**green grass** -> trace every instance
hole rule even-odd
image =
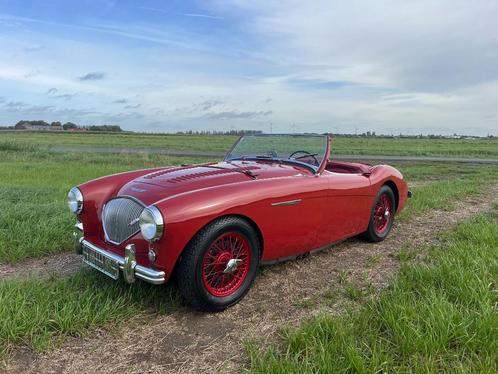
[[[431,372],[494,373],[498,372],[498,291],[497,287],[498,271],[498,216],[496,211],[494,215],[480,216],[472,221],[459,225],[456,231],[446,236],[442,243],[428,252],[426,262],[405,264],[391,287],[377,298],[371,299],[358,310],[336,318],[325,314],[304,323],[297,329],[284,331],[281,343],[268,348],[258,348],[254,343],[247,346],[251,359],[251,371],[258,373],[322,373]]]
[[[86,333],[89,329],[105,326],[112,329],[140,312],[163,313],[179,304],[179,297],[174,287],[158,287],[139,282],[130,286],[120,282],[113,282],[94,271],[84,270],[69,278],[44,280],[38,279],[15,279],[0,281],[0,358],[15,346],[23,345],[38,351],[44,351],[61,341],[65,336],[79,336]]]
[[[66,205],[66,194],[71,187],[94,178],[119,172],[143,168],[209,161],[205,158],[177,158],[154,154],[134,154],[56,153],[37,149],[33,144],[10,144],[0,152],[0,263],[15,263],[25,259],[65,251],[71,248],[71,232],[74,218],[69,212]],[[403,173],[408,182],[445,179],[432,184],[411,189],[415,192],[415,197],[409,201],[408,205],[400,219],[408,218],[414,214],[421,214],[431,209],[451,206],[452,200],[476,193],[493,180],[498,180],[498,170],[495,166],[410,164],[400,164],[396,165]],[[56,135],[34,134],[42,136],[54,136]]]
[[[65,202],[67,190],[72,186],[93,178],[121,171],[191,162],[202,162],[206,159],[187,159],[145,154],[133,155],[78,153],[61,154],[44,151],[30,145],[15,144],[0,150],[0,262],[18,262],[30,257],[37,257],[66,250],[71,246],[70,232],[74,217],[69,213]],[[0,352],[4,353],[14,345],[23,345],[42,351],[69,335],[79,335],[99,326],[112,326],[139,312],[164,310],[178,302],[176,294],[170,290],[139,283],[130,288],[120,283],[104,281],[98,273],[85,271],[66,279],[37,280],[37,279],[0,281]],[[441,178],[453,179],[464,178],[461,183],[442,182],[441,188],[430,188],[423,186],[415,189],[416,197],[425,203],[415,203],[416,199],[412,199],[406,209],[415,211],[407,214],[407,218],[451,202],[466,193],[475,193],[489,182],[496,179],[496,170],[483,166],[446,167],[442,169],[434,166],[404,164],[399,167],[411,180],[423,180]],[[349,287],[345,272],[342,292],[349,294],[352,300],[363,300],[363,291]],[[434,194],[439,194],[445,190],[444,198],[431,204]],[[331,292],[328,296],[331,305],[339,294]],[[303,308],[311,306],[312,301],[303,303]]]
[[[75,147],[101,147],[134,148],[156,148],[182,150],[224,152],[239,138],[235,136],[207,135],[175,135],[131,134],[107,133],[103,134],[95,133],[58,133],[36,132],[0,132],[0,150],[3,142],[8,148],[18,144],[32,146],[46,149],[54,146]]]
[[[236,136],[183,135],[161,134],[124,134],[72,133],[14,132],[2,131],[0,135],[0,150],[3,142],[5,147],[11,147],[15,144],[21,144],[38,147],[48,148],[54,146],[87,147],[114,147],[137,148],[160,148],[167,149],[223,152],[227,151],[237,138]],[[335,137],[332,144],[333,154],[370,155],[401,155],[494,158],[498,158],[498,141],[489,139],[470,140],[450,139],[420,139]]]
[[[73,186],[98,177],[124,171],[164,165],[173,165],[189,162],[201,162],[201,159],[174,158],[160,155],[131,155],[78,153],[60,154],[22,148],[15,151],[0,151],[0,263],[15,263],[30,257],[37,257],[66,250],[71,247],[71,233],[74,216],[70,214],[66,204],[67,191]]]
[[[420,215],[431,210],[440,209],[451,210],[455,201],[462,199],[468,196],[478,194],[483,188],[482,182],[474,179],[456,179],[452,180],[436,181],[432,183],[418,187],[412,188],[414,197],[408,201],[407,207],[402,211],[398,217],[399,220],[406,220],[416,215]]]

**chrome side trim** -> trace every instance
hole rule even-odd
[[[135,263],[135,265],[133,268],[134,276],[149,283],[156,285],[164,284],[166,282],[165,277],[165,271],[158,271]],[[127,260],[127,257],[123,257],[107,251],[102,249],[86,240],[82,238],[81,244],[100,254],[109,258],[115,261],[119,264],[120,270],[124,271],[125,264]],[[129,282],[128,281],[125,276],[125,281]],[[130,260],[129,258],[128,263],[130,263],[131,258]]]
[[[296,199],[294,200],[285,201],[279,202],[275,202],[271,203],[271,206],[285,206],[296,205],[300,203],[301,203],[302,199]]]

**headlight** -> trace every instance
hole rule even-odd
[[[160,239],[163,233],[164,223],[162,215],[156,207],[151,205],[143,210],[139,218],[139,222],[141,233],[144,238],[149,241],[156,241]]]
[[[77,214],[81,213],[81,212],[83,208],[83,196],[81,192],[77,187],[74,187],[69,191],[68,196],[68,205],[70,209],[73,213]]]

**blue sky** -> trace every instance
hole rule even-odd
[[[272,129],[279,132],[308,131],[403,133],[461,133],[482,135],[498,133],[498,2],[485,0],[474,2],[459,0],[421,0],[406,2],[395,0],[361,1],[241,1],[137,1],[85,0],[0,1],[0,125],[11,125],[22,119],[43,119],[49,121],[71,121],[81,124],[118,124],[129,130],[157,132],[188,130]]]

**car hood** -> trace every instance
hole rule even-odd
[[[182,193],[216,186],[244,182],[254,182],[265,179],[310,174],[310,171],[303,167],[275,162],[235,161],[188,166],[161,169],[132,180],[122,187],[118,194],[132,196],[149,205],[159,200]]]

